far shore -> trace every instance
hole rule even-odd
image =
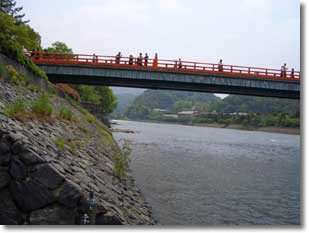
[[[201,127],[220,128],[233,129],[250,131],[265,132],[278,133],[285,134],[300,135],[301,130],[299,129],[301,128],[293,128],[273,127],[266,127],[254,128],[241,125],[237,124],[232,124],[227,126],[223,124],[213,123],[215,124],[190,124],[175,122],[156,121],[138,120],[129,120],[115,119],[113,120],[125,121],[129,121],[144,122],[148,123],[169,124],[185,125]],[[134,131],[128,130],[124,130],[114,129],[113,132],[131,133],[135,133]]]
[[[195,126],[204,127],[221,128],[234,129],[250,131],[267,132],[278,133],[287,134],[300,135],[300,128],[296,128],[270,127],[271,126],[267,127],[254,128],[241,125],[237,124],[233,124],[226,126],[222,124],[192,124]]]

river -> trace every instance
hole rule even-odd
[[[300,136],[271,133],[215,128],[123,121],[119,121],[112,128],[133,130],[137,133],[113,133],[117,141],[121,144],[125,138],[132,144],[132,149],[130,167],[138,185],[148,203],[152,208],[154,218],[162,225],[253,225],[263,225],[300,224]]]

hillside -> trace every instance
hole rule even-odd
[[[168,111],[174,111],[178,108],[182,109],[190,109],[195,106],[203,104],[210,104],[215,102],[219,100],[219,98],[212,94],[204,93],[199,93],[183,91],[177,91],[155,90],[146,90],[143,94],[137,97],[132,104],[127,110],[125,114],[128,118],[135,119],[147,119],[149,114],[151,113],[153,109],[164,109]]]
[[[108,128],[91,114],[80,106],[78,102],[66,95],[62,98],[63,94],[53,85],[46,80],[26,70],[23,66],[0,54],[0,188],[0,224],[4,225],[17,224],[81,224],[84,215],[86,212],[93,224],[154,224],[150,212],[128,169],[128,154],[118,146]],[[95,204],[94,208],[89,208],[90,202]],[[89,198],[92,192],[94,197]]]
[[[212,94],[175,91],[147,90],[142,95],[138,96],[130,106],[126,110],[123,116],[117,115],[123,118],[125,117],[134,120],[143,120],[164,121],[191,124],[200,124],[213,125],[217,127],[234,127],[242,129],[253,129],[268,128],[272,127],[272,131],[276,131],[281,132],[283,128],[294,128],[299,133],[300,121],[300,101],[296,100],[250,96],[230,95],[221,99]]]
[[[246,96],[236,95],[229,95],[223,99],[215,102],[211,105],[211,110],[214,110],[218,112],[227,113],[239,112],[252,113],[266,114],[277,113],[282,113],[292,115],[299,115],[300,107],[300,100],[285,99],[265,97]]]
[[[116,94],[117,98],[117,106],[115,110],[114,110],[110,116],[112,118],[123,118],[126,110],[134,101],[137,96],[138,95],[128,93],[125,93],[121,94]]]

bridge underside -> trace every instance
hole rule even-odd
[[[126,68],[122,69],[110,67],[101,67],[97,68],[84,66],[68,65],[61,65],[39,64],[40,68],[46,72],[51,82],[56,83],[84,84],[91,85],[98,85],[143,88],[148,89],[161,89],[178,90],[204,92],[215,93],[234,94],[260,96],[296,99],[300,99],[300,85],[298,81],[280,81],[271,79],[267,80],[256,78],[248,78],[201,74],[185,72],[179,73],[164,71],[152,71],[140,69],[130,69]]]

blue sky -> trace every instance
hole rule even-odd
[[[83,53],[94,53],[106,55],[113,55],[120,51],[125,55],[148,52],[152,57],[156,51],[161,58],[172,59],[181,58],[185,60],[212,62],[216,63],[221,57],[226,64],[255,66],[276,68],[286,61],[289,67],[300,68],[300,2],[293,0],[175,0],[64,0],[17,0],[18,4],[23,6],[27,17],[31,20],[30,25],[41,34],[43,47],[47,47],[54,41],[63,41],[73,48],[74,52]]]

